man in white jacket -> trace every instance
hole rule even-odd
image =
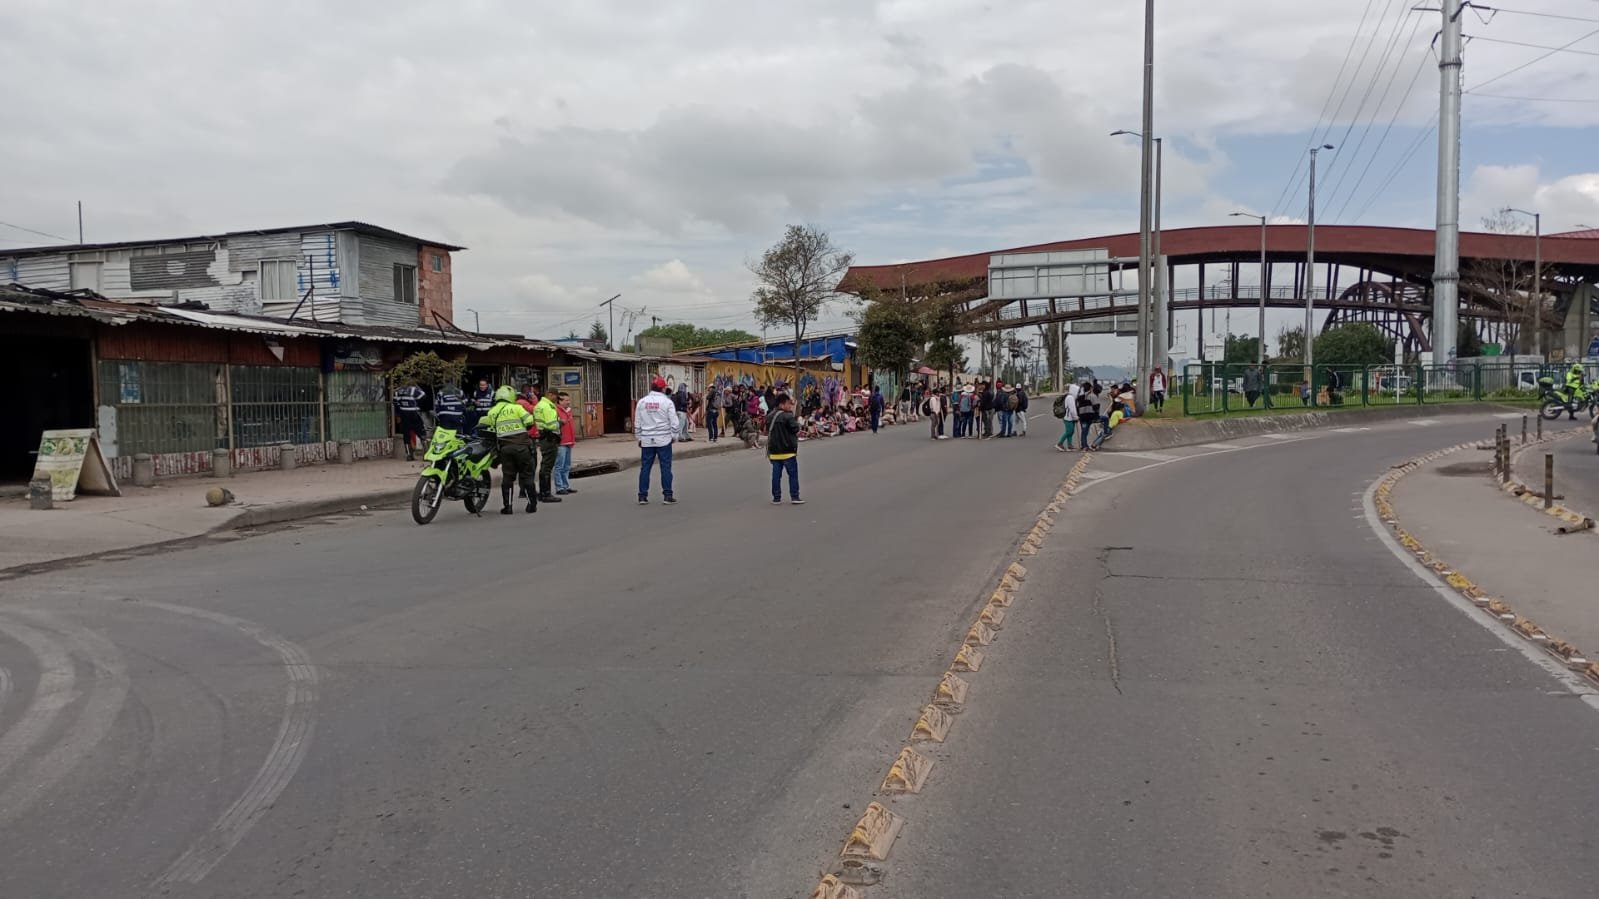
[[[671,398],[665,393],[666,381],[657,375],[652,381],[650,391],[636,405],[633,425],[635,436],[641,448],[641,461],[638,494],[638,504],[648,505],[652,471],[658,459],[660,463],[663,500],[666,504],[675,504],[672,469],[673,443],[679,430],[679,422],[675,406]]]

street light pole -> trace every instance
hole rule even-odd
[[[474,333],[480,333],[480,322],[478,312],[474,309],[468,308],[464,310],[470,312],[474,315]]]
[[[1231,216],[1254,218],[1260,220],[1260,279],[1258,313],[1259,340],[1258,345],[1258,364],[1265,365],[1265,327],[1266,300],[1268,289],[1267,278],[1267,226],[1268,216],[1235,211]]]
[[[1142,100],[1142,118],[1141,187],[1139,304],[1138,327],[1137,391],[1147,390],[1151,356],[1149,327],[1151,311],[1150,298],[1152,284],[1151,253],[1152,170],[1153,166],[1154,40],[1155,0],[1146,0],[1145,8]]]
[[[1504,212],[1527,215],[1533,218],[1535,229],[1535,264],[1533,298],[1534,308],[1534,339],[1533,350],[1534,354],[1542,356],[1544,352],[1543,346],[1541,276],[1541,214],[1521,209],[1507,207]]]
[[[1307,210],[1307,247],[1305,283],[1306,300],[1304,338],[1304,371],[1305,383],[1313,387],[1313,364],[1315,265],[1315,208],[1316,186],[1316,164],[1319,151],[1323,149],[1331,150],[1335,147],[1329,143],[1310,149],[1309,178],[1309,190]]]
[[[610,316],[610,327],[607,332],[607,349],[613,348],[615,326],[614,311],[614,303],[622,295],[619,293],[598,305],[608,307]]]

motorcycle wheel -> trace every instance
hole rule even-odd
[[[1552,421],[1557,419],[1568,411],[1565,403],[1555,400],[1546,400],[1542,405],[1540,409],[1540,415],[1543,419]]]
[[[480,475],[477,483],[478,493],[468,495],[464,502],[468,512],[475,515],[480,513],[488,504],[492,491],[492,477],[487,471]]]
[[[434,519],[442,502],[441,492],[444,488],[437,478],[429,476],[419,477],[413,491],[411,501],[411,514],[416,523],[420,525],[426,525]]]

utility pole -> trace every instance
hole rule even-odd
[[[84,241],[82,200],[78,200],[77,204],[78,230],[78,242],[81,246]]]
[[[1151,367],[1159,367],[1164,370],[1168,361],[1167,356],[1170,346],[1169,317],[1168,267],[1162,253],[1161,242],[1162,233],[1161,218],[1163,167],[1163,139],[1156,137],[1154,141],[1156,150],[1155,181],[1153,196],[1152,251],[1152,262],[1155,269],[1153,281],[1155,296],[1153,304],[1153,345],[1151,353]]]
[[[1150,334],[1152,271],[1152,208],[1154,148],[1153,142],[1154,130],[1153,104],[1154,98],[1154,0],[1145,0],[1144,55],[1141,140],[1142,144],[1140,210],[1140,261],[1136,364],[1137,390],[1144,391],[1148,382],[1150,364],[1152,356]]]
[[[1462,72],[1462,16],[1467,0],[1443,0],[1441,4],[1442,28],[1439,50],[1440,96],[1440,114],[1438,130],[1435,266],[1433,281],[1432,345],[1435,363],[1440,359],[1453,360],[1457,351],[1459,259],[1459,190]]]
[[[614,313],[614,303],[622,294],[618,294],[598,305],[609,308],[609,316],[610,326],[607,332],[607,349],[614,349],[615,316]]]
[[[1315,289],[1315,211],[1317,154],[1323,149],[1331,150],[1335,147],[1329,143],[1310,149],[1309,180],[1309,190],[1307,212],[1307,250],[1305,279],[1304,373],[1305,383],[1313,386],[1314,295]]]

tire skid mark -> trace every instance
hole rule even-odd
[[[207,621],[240,631],[279,656],[288,679],[284,714],[272,746],[245,792],[200,837],[153,882],[146,895],[164,896],[177,884],[199,882],[223,860],[270,808],[294,776],[308,750],[314,730],[319,674],[306,650],[283,637],[252,622],[213,611],[155,601],[139,601],[141,605]]]
[[[59,625],[42,613],[24,612],[36,626],[52,632],[64,641],[77,657],[88,665],[92,675],[81,710],[76,719],[49,750],[32,762],[9,787],[0,792],[0,827],[10,823],[77,767],[110,733],[127,697],[130,681],[121,653],[109,639],[90,629],[75,625]]]
[[[29,705],[12,727],[0,735],[0,777],[15,765],[41,739],[59,713],[75,699],[76,669],[70,657],[58,642],[41,632],[5,617],[0,617],[0,630],[24,646],[37,660],[39,668],[38,680]]]

